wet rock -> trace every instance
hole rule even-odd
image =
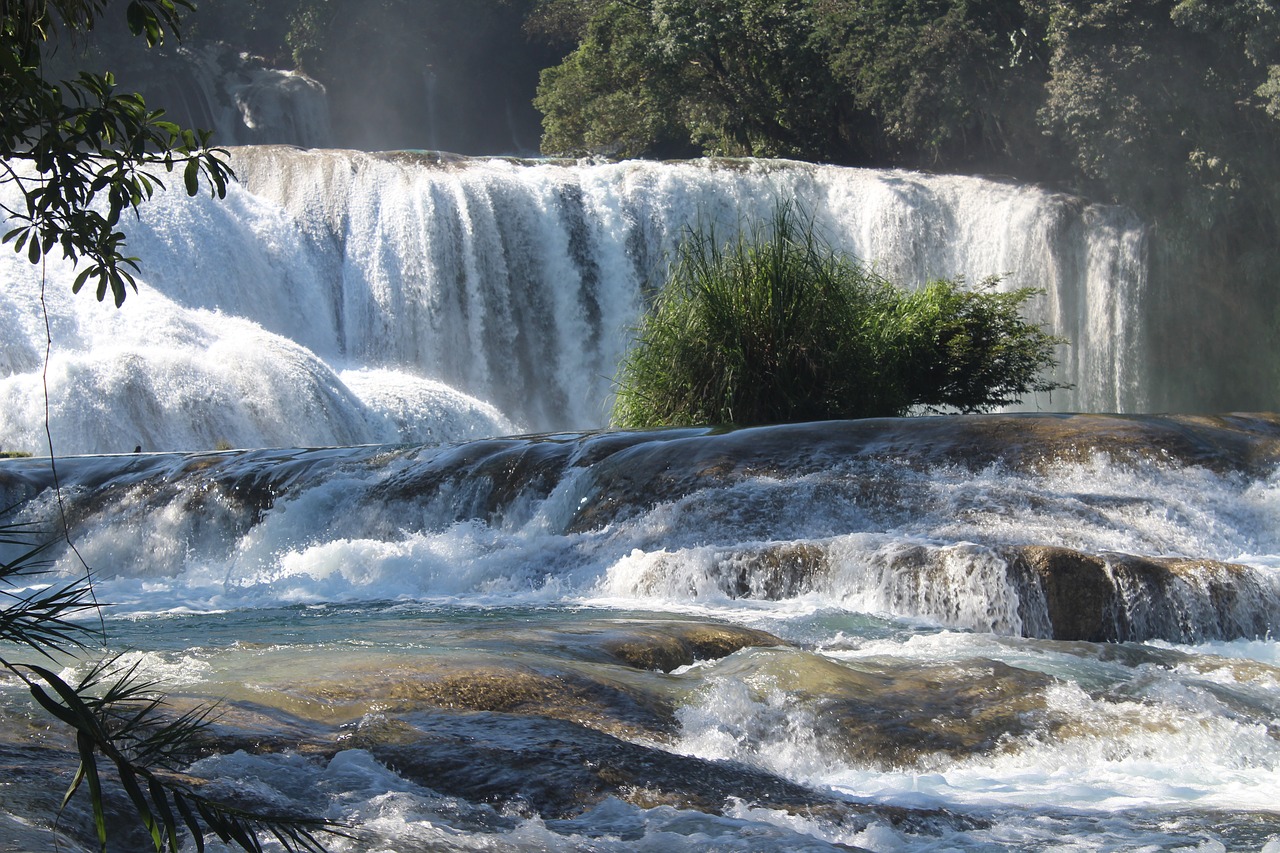
[[[448,795],[539,815],[547,819],[572,817],[611,796],[645,808],[660,804],[720,814],[732,797],[753,804],[824,818],[857,827],[879,818],[903,827],[938,831],[941,826],[973,826],[973,821],[936,810],[878,809],[817,792],[745,765],[681,755],[626,741],[561,720],[531,719],[501,714],[434,712],[414,715],[410,721],[419,734],[417,742],[380,743],[362,733],[351,739],[351,745],[367,749],[379,760],[404,777]]]
[[[1045,698],[1045,690],[1052,682],[1051,677],[995,662],[976,662],[960,667],[925,667],[912,674],[879,675],[867,691],[826,703],[822,712],[834,718],[843,731],[845,748],[854,760],[887,769],[922,767],[940,757],[959,758],[1012,751],[1020,740],[1030,735],[1047,732],[1056,727]]]
[[[1011,572],[1020,580],[1022,590],[1039,594],[1028,597],[1025,593],[1022,614],[1025,625],[1047,622],[1031,633],[1053,639],[1098,642],[1117,639],[1118,599],[1115,586],[1107,572],[1105,560],[1071,549],[1039,546],[1005,549]],[[1028,606],[1031,602],[1044,608],[1044,621]]]
[[[654,555],[635,582],[636,590],[648,596],[688,586],[688,594],[695,596],[704,591],[698,588],[704,582],[709,589],[730,598],[765,600],[780,600],[804,594],[813,590],[815,585],[829,576],[832,568],[828,546],[823,542],[796,542],[785,541],[738,547],[706,549],[702,562],[703,570],[696,580],[688,576],[688,563],[681,555],[667,556],[661,553]],[[769,645],[773,643],[748,643],[748,645]]]
[[[724,561],[731,570],[724,579],[725,591],[733,597],[776,600],[797,596],[812,589],[815,580],[825,575],[830,569],[827,549],[819,544],[797,542],[793,543],[779,543],[735,555]]]
[[[787,643],[768,632],[716,622],[677,617],[615,616],[528,619],[519,614],[489,614],[457,623],[412,620],[397,624],[397,642],[415,653],[391,656],[371,654],[360,648],[298,660],[286,671],[274,672],[264,663],[251,687],[232,683],[218,719],[230,730],[237,727],[262,733],[261,744],[236,742],[250,753],[283,741],[316,739],[322,731],[348,726],[371,714],[392,716],[432,709],[486,711],[569,720],[621,736],[668,740],[676,728],[675,711],[691,688],[688,682],[666,674],[677,667],[723,657],[750,646],[781,647]]]
[[[600,647],[623,664],[641,669],[667,672],[698,661],[722,658],[744,648],[759,646],[778,646],[787,645],[784,641],[766,632],[736,626],[689,622],[685,623],[669,623],[647,628],[636,628],[605,638]]]
[[[1004,414],[914,418],[887,418],[770,426],[720,432],[683,430],[630,433],[607,441],[608,454],[587,450],[599,437],[583,436],[581,455],[592,457],[594,487],[569,524],[570,531],[594,530],[657,505],[708,488],[725,488],[752,476],[802,476],[857,462],[895,461],[921,468],[941,464],[961,465],[974,470],[997,464],[1017,471],[1034,471],[1060,462],[1087,462],[1100,452],[1121,463],[1197,465],[1219,472],[1266,473],[1280,461],[1280,414],[1205,416],[1136,416],[1061,414]]]
[[[1165,640],[1178,642],[1261,637],[1280,628],[1280,598],[1274,585],[1247,566],[1210,560],[1164,557],[1145,557],[1116,553],[1093,555],[1066,548],[1039,546],[1009,546],[1001,549],[1008,561],[1010,573],[1024,595],[1023,623],[1040,628],[1026,632],[1031,636],[1098,642]]]
[[[459,634],[460,641],[468,647],[501,654],[512,649],[589,663],[617,664],[636,669],[666,672],[697,661],[721,658],[746,647],[788,645],[785,641],[767,632],[726,623],[646,614],[642,616],[603,616],[596,618],[576,617],[571,624],[560,625],[541,622],[536,625],[492,624]]]
[[[910,667],[869,659],[838,661],[805,651],[763,650],[726,661],[709,679],[723,683],[750,684],[758,694],[759,707],[749,720],[736,722],[748,742],[777,740],[777,732],[788,730],[792,719],[808,719],[815,736],[814,750],[840,755],[845,763],[884,769],[925,769],[959,758],[1008,752],[1028,737],[1048,734],[1062,724],[1047,703],[1047,689],[1055,682],[1051,676],[986,659]]]
[[[396,709],[429,707],[520,714],[530,717],[572,720],[602,731],[634,736],[653,735],[671,731],[675,725],[674,708],[662,698],[638,693],[607,681],[564,672],[542,673],[514,668],[493,667],[486,669],[470,669],[423,680],[402,680],[387,693],[387,701]]]
[[[386,482],[371,490],[367,499],[371,505],[379,506],[389,502],[417,502],[448,494],[455,521],[483,519],[489,523],[500,523],[519,502],[545,498],[565,475],[576,447],[575,438],[548,437],[478,440],[443,449],[417,464],[388,478]]]
[[[401,715],[431,708],[498,712],[577,721],[599,730],[634,736],[656,737],[672,731],[675,725],[674,706],[669,697],[599,675],[566,667],[532,666],[460,655],[458,662],[439,660],[367,670],[345,669],[337,678],[277,685],[283,706],[304,715],[310,706],[320,710],[329,722],[350,722],[370,713]]]

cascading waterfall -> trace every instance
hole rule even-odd
[[[474,160],[414,152],[389,155],[260,147],[234,150],[233,163],[242,181],[225,202],[164,193],[129,227],[130,249],[143,258],[142,289],[120,312],[66,296],[71,270],[51,261],[48,271],[54,328],[54,443],[62,453],[157,449],[438,440],[502,431],[590,428],[607,422],[611,378],[649,294],[659,283],[684,228],[710,224],[723,234],[766,216],[779,201],[793,200],[814,215],[819,231],[834,244],[908,287],[934,277],[1004,275],[1001,287],[1042,287],[1031,311],[1066,339],[1059,379],[1076,387],[1025,405],[1046,410],[1135,411],[1146,407],[1140,306],[1145,282],[1143,226],[1130,213],[1027,187],[974,178],[849,169],[772,161],[587,164]],[[0,447],[44,449],[38,377],[44,327],[34,319],[40,271],[11,256],[0,260],[7,282],[0,321],[7,334],[0,394]],[[78,410],[74,387],[94,388],[93,412]]]
[[[833,422],[733,430],[687,429],[484,439],[455,444],[92,456],[61,459],[58,472],[79,555],[55,546],[46,580],[74,578],[92,564],[114,646],[130,649],[124,661],[186,696],[218,697],[220,751],[188,769],[214,786],[341,821],[355,832],[334,851],[609,850],[883,851],[1280,850],[1276,774],[1280,767],[1280,540],[1274,522],[1280,502],[1280,416],[1224,417],[1007,414]],[[36,783],[0,786],[0,841],[35,831],[24,814],[55,814],[64,784],[46,726],[33,731],[21,684],[0,678],[0,755]],[[19,507],[14,520],[54,529],[59,514],[48,459],[0,461],[0,504]],[[95,843],[63,815],[70,850],[97,849]],[[21,849],[48,849],[49,831]]]
[[[328,100],[324,85],[300,72],[269,67],[263,59],[241,53],[224,43],[211,43],[196,47],[180,47],[171,53],[145,57],[141,62],[157,64],[142,73],[130,73],[126,65],[123,84],[140,89],[150,104],[166,104],[170,119],[186,127],[209,129],[219,145],[245,145],[269,143],[317,147],[332,144]]]
[[[234,150],[240,183],[223,202],[163,193],[129,226],[130,248],[144,259],[140,288],[119,310],[70,294],[71,270],[0,252],[0,447],[44,450],[45,297],[52,348],[47,374],[56,474],[49,458],[0,459],[0,520],[55,539],[36,574],[0,591],[19,596],[81,579],[90,565],[108,651],[187,702],[221,702],[209,756],[181,769],[205,790],[339,821],[352,835],[331,840],[334,853],[503,850],[628,853],[635,850],[882,851],[1244,850],[1280,853],[1280,534],[1280,416],[1021,413],[850,421],[737,429],[604,430],[613,370],[685,227],[711,224],[722,234],[767,216],[779,200],[799,202],[830,241],[909,287],[936,276],[1005,274],[1001,287],[1040,286],[1035,315],[1070,340],[1058,378],[1076,387],[1027,407],[1139,412],[1148,407],[1143,315],[1145,229],[1129,212],[997,181],[762,161],[594,164],[467,159],[423,152],[380,155],[273,147]],[[0,849],[99,849],[83,800],[60,801],[76,761],[18,679],[0,672]],[[119,849],[147,849],[151,836],[119,821]],[[27,547],[4,535],[0,560],[20,558]],[[59,660],[73,680],[89,671],[89,660]],[[8,643],[6,661],[36,653]]]

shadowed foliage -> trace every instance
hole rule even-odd
[[[178,33],[179,11],[192,6],[184,0],[0,0],[0,184],[15,184],[22,201],[0,209],[12,226],[2,238],[35,265],[55,250],[81,267],[73,291],[92,281],[99,301],[109,293],[118,307],[125,299],[139,260],[126,255],[121,217],[138,210],[162,184],[159,174],[180,171],[186,192],[193,196],[206,184],[221,197],[233,176],[221,150],[210,148],[208,134],[178,127],[134,93],[118,93],[111,73],[81,72],[71,80],[53,81],[45,73],[49,53],[88,36],[108,10],[122,9],[130,32],[152,46]],[[63,807],[82,789],[89,793],[96,845],[103,851],[131,828],[108,823],[106,785],[121,789],[156,850],[178,853],[188,832],[197,850],[204,851],[206,833],[253,853],[264,850],[263,837],[273,838],[285,851],[321,852],[318,834],[334,829],[325,821],[243,807],[208,798],[180,770],[202,746],[211,708],[174,713],[154,684],[113,658],[93,664],[75,685],[51,668],[22,656],[64,663],[100,637],[92,628],[98,607],[88,572],[70,581],[40,577],[49,570],[37,530],[0,523],[0,667],[23,683],[41,708],[75,733],[79,767],[63,799]]]
[[[108,822],[105,787],[114,784],[123,791],[156,851],[178,852],[187,833],[202,852],[206,833],[251,853],[263,853],[263,836],[273,838],[288,853],[323,853],[318,835],[338,830],[328,821],[227,803],[204,795],[180,770],[209,745],[205,732],[215,708],[203,705],[179,714],[170,708],[157,684],[114,656],[91,664],[86,674],[73,684],[54,671],[98,637],[92,623],[83,621],[99,610],[88,577],[52,583],[42,576],[51,569],[44,560],[45,549],[34,529],[12,524],[0,525],[0,548],[14,556],[0,561],[0,642],[29,649],[59,666],[53,668],[26,660],[0,647],[0,667],[22,681],[43,710],[74,731],[80,765],[64,797],[64,807],[82,788],[88,791],[97,843],[103,850],[122,830]]]

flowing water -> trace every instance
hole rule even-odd
[[[1280,847],[1280,656],[1272,635],[1280,621],[1279,419],[995,415],[780,427],[719,433],[696,430],[555,435],[457,444],[67,458],[58,467],[80,554],[96,570],[112,645],[172,689],[177,703],[220,698],[219,752],[191,768],[215,787],[338,819],[356,830],[333,850],[830,850],[1274,850]],[[22,504],[21,520],[48,524],[54,515],[47,460],[9,460],[0,471],[4,502]],[[16,684],[7,684],[8,762],[29,767],[52,742]],[[1097,577],[1076,571],[1067,592],[1023,564],[1042,545],[1074,558],[1100,554]],[[1133,558],[1175,558],[1161,583],[1134,584]],[[11,823],[32,806],[30,788],[0,790]],[[1101,594],[1100,636],[1081,631],[1076,615]],[[56,570],[74,576],[81,564],[62,552]]]
[[[176,707],[220,700],[213,747],[189,768],[212,792],[325,816],[349,827],[333,851],[1234,850],[1280,852],[1280,473],[1280,420],[1273,416],[1185,417],[1029,414],[879,420],[724,431],[598,432],[624,336],[684,224],[714,220],[727,229],[784,197],[800,196],[835,240],[900,279],[1010,272],[1009,285],[1044,285],[1043,317],[1074,340],[1063,370],[1077,391],[1039,406],[1142,411],[1143,229],[1128,214],[1027,188],[973,179],[768,163],[570,165],[247,148],[234,154],[244,182],[224,204],[163,196],[131,229],[145,264],[140,291],[119,311],[68,294],[68,272],[52,262],[46,272],[53,345],[49,374],[61,511],[48,458],[0,460],[0,501],[15,519],[52,531],[64,510],[79,554],[55,547],[48,582],[93,568],[109,649],[165,684]],[[52,850],[52,816],[73,770],[65,738],[11,679],[0,685],[0,849]],[[43,331],[36,271],[8,253],[0,257],[0,444],[41,452]],[[61,850],[92,850],[84,803],[73,800],[58,821]]]

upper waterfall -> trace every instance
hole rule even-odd
[[[214,446],[275,446],[446,440],[502,431],[593,428],[606,423],[613,375],[634,325],[687,227],[711,224],[721,235],[768,216],[779,200],[794,200],[813,215],[823,237],[906,287],[937,277],[1003,275],[1001,287],[1036,287],[1045,291],[1030,304],[1036,318],[1067,339],[1058,378],[1076,388],[1026,402],[1028,408],[1133,412],[1146,408],[1141,302],[1146,283],[1144,225],[1131,213],[1032,187],[977,178],[764,161],[631,162],[600,164],[456,158],[425,153],[369,154],[348,151],[252,147],[232,150],[240,182],[223,201],[160,193],[127,228],[130,252],[142,258],[140,289],[119,311],[69,292],[73,270],[50,259],[45,275],[53,344],[48,379],[55,450],[63,454]],[[41,383],[45,330],[39,309],[41,269],[6,251],[0,265],[8,285],[0,294],[0,447],[45,452]]]

